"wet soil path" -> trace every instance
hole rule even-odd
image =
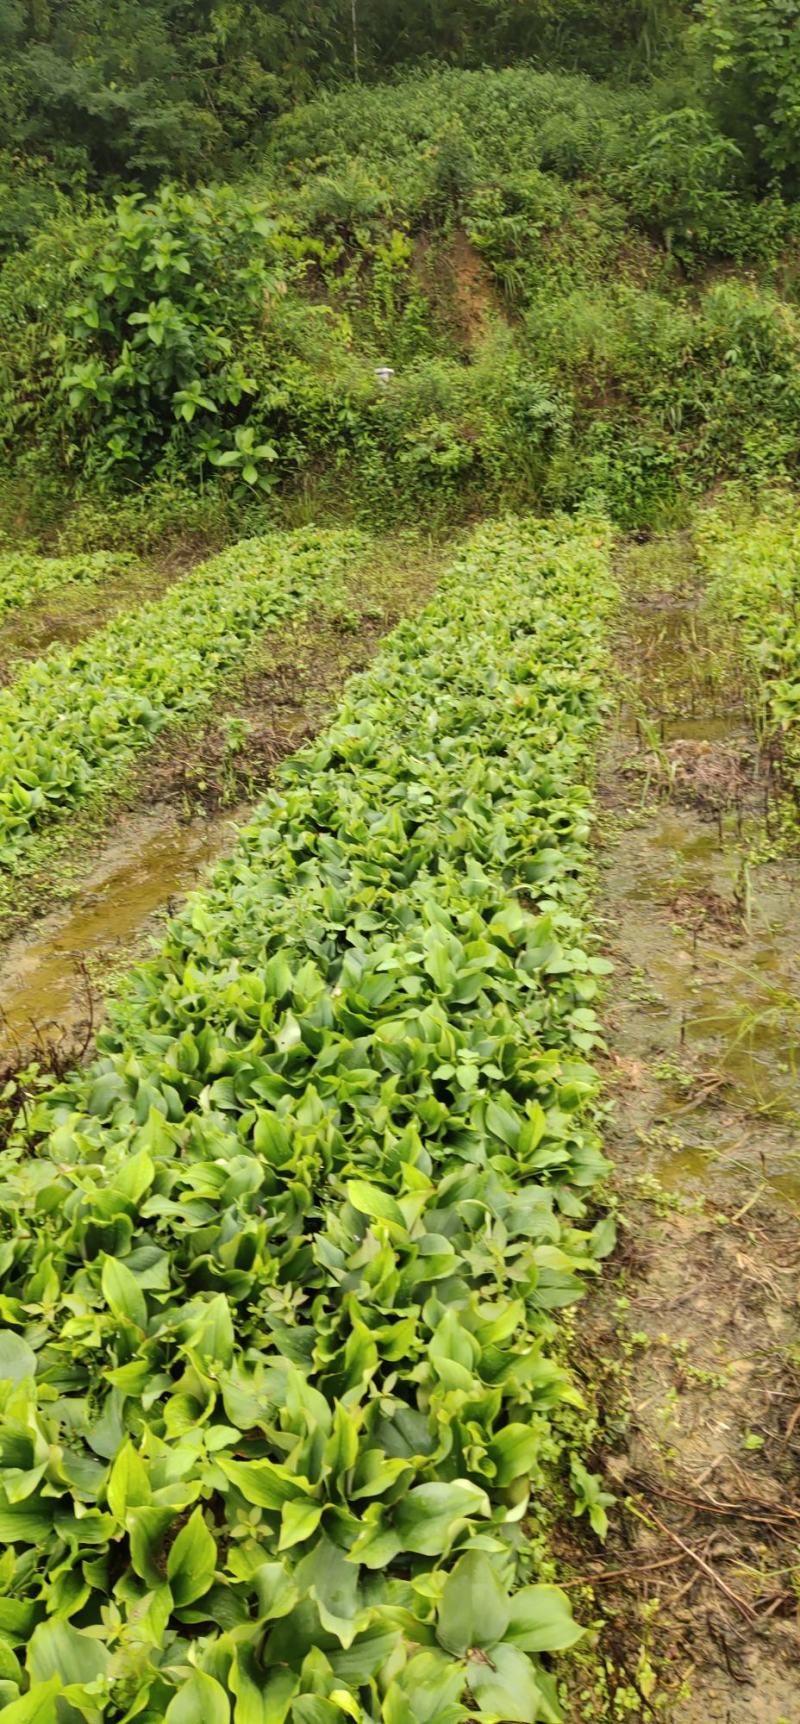
[[[607,1551],[589,1566],[607,1623],[604,1640],[619,1682],[632,1681],[647,1717],[660,1693],[671,1724],[795,1724],[800,1717],[800,1468],[800,862],[752,858],[756,839],[764,850],[764,784],[733,643],[724,639],[706,613],[689,546],[679,538],[627,552],[620,569],[625,596],[618,649],[620,705],[601,763],[601,911],[615,973],[607,1015],[611,1154],[615,1162],[622,1245],[603,1293],[583,1307],[588,1379],[597,1377],[611,1451],[606,1470],[619,1505]],[[640,1675],[643,1644],[659,1672],[655,1689]]]

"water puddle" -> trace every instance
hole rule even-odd
[[[45,917],[32,935],[20,936],[9,943],[0,962],[0,1056],[31,1049],[38,1035],[56,1039],[61,1032],[75,1028],[88,1016],[87,977],[128,958],[131,944],[146,928],[149,918],[194,886],[205,868],[233,844],[235,813],[180,823],[167,805],[140,816],[124,817],[73,906]],[[99,1013],[95,989],[90,989],[94,1014]]]

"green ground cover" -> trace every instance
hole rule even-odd
[[[291,760],[229,860],[169,927],[161,951],[124,986],[93,1066],[46,1094],[2,1155],[0,1375],[2,1694],[9,1724],[56,1718],[333,1724],[341,1717],[449,1724],[472,1716],[557,1720],[559,1683],[550,1658],[580,1637],[565,1594],[552,1585],[540,1499],[552,1474],[571,1475],[576,1505],[602,1530],[602,1497],[558,1418],[581,1401],[560,1360],[560,1319],[614,1239],[590,1206],[604,1169],[595,1116],[595,997],[601,972],[587,924],[591,749],[604,704],[604,624],[615,598],[604,523],[507,521],[478,529],[421,619],[401,626],[322,736]]]
[[[241,663],[254,639],[330,591],[348,561],[362,555],[367,541],[358,533],[301,531],[242,542],[199,566],[158,600],[118,617],[73,648],[54,646],[43,658],[23,667],[9,687],[0,692],[0,864],[12,864],[33,832],[101,784],[112,782],[136,752],[147,746],[165,725],[201,715],[223,675]]]
[[[113,553],[98,551],[79,555],[46,557],[28,553],[11,552],[0,556],[0,622],[8,614],[26,607],[57,592],[65,586],[94,586],[131,567],[135,559],[124,552]]]

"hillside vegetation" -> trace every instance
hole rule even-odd
[[[515,69],[418,73],[390,88],[352,87],[287,113],[273,125],[247,175],[227,184],[102,191],[65,207],[7,262],[0,283],[0,344],[7,534],[57,534],[62,551],[104,548],[198,524],[219,538],[263,528],[265,518],[356,517],[380,523],[434,516],[443,522],[501,505],[574,506],[586,497],[602,499],[622,525],[644,527],[675,516],[719,478],[792,474],[798,455],[798,342],[794,254],[797,221],[789,161],[782,175],[728,132],[686,83],[609,87],[580,76]]]

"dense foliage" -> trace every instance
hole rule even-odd
[[[777,176],[795,196],[800,190],[800,15],[796,0],[701,0],[698,38],[709,67],[709,92],[711,104],[728,134],[740,144],[755,180],[766,183]]]
[[[98,1060],[45,1098],[2,1158],[0,1389],[0,1687],[9,1724],[60,1719],[334,1724],[344,1716],[393,1724],[455,1724],[470,1717],[558,1720],[557,1685],[546,1659],[578,1638],[565,1593],[536,1582],[538,1498],[566,1448],[559,1411],[580,1402],[559,1358],[559,1315],[612,1244],[614,1230],[586,1210],[603,1162],[593,1121],[596,959],[585,926],[589,751],[602,705],[603,620],[613,599],[604,527],[508,523],[479,530],[420,621],[401,626],[326,733],[292,760],[230,860],[169,928],[161,954],[134,973],[101,1036]],[[575,1507],[604,1532],[604,1493],[574,1452]]]
[[[266,119],[316,90],[321,81],[386,72],[393,66],[429,57],[464,64],[500,64],[528,55],[605,74],[617,70],[621,58],[642,69],[671,35],[680,10],[671,0],[514,0],[456,0],[433,8],[422,0],[357,0],[352,8],[335,0],[264,0],[215,8],[203,0],[64,0],[0,0],[0,36],[7,70],[0,112],[7,146],[33,157],[32,200],[78,174],[152,178],[181,172],[195,178],[230,164],[237,151],[250,151]],[[9,214],[23,218],[25,204],[12,198]]]
[[[223,674],[240,663],[254,637],[325,595],[326,586],[364,546],[359,535],[302,530],[295,534],[242,542],[194,570],[159,599],[113,620],[75,647],[54,646],[45,656],[22,668],[10,686],[0,691],[0,866],[12,862],[32,832],[102,783],[118,780],[121,769],[169,723],[194,717],[206,707]]]
[[[392,88],[351,87],[287,114],[274,126],[258,172],[234,186],[188,191],[170,185],[70,214],[45,227],[0,273],[0,435],[8,477],[0,528],[11,538],[20,515],[40,530],[62,522],[66,499],[136,496],[147,483],[168,486],[188,521],[200,508],[224,536],[261,529],[267,512],[367,519],[455,518],[502,504],[568,506],[598,495],[625,525],[655,525],[716,479],[793,473],[800,457],[798,324],[783,262],[797,230],[796,211],[775,186],[754,198],[749,156],[701,103],[517,67],[495,73],[451,71],[412,76]],[[747,280],[702,276],[708,262],[749,260]],[[113,516],[92,544],[114,545]]]

